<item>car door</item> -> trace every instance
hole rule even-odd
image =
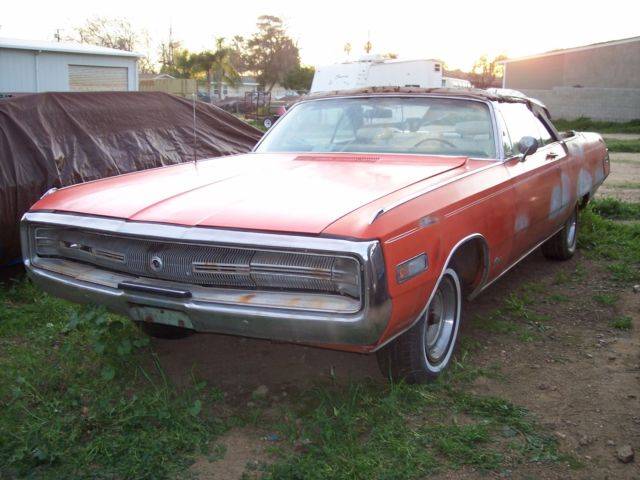
[[[528,107],[525,103],[502,103],[499,108],[510,138],[511,150],[505,154],[513,156],[504,163],[512,182],[516,212],[514,226],[512,261],[517,259],[557,230],[562,220],[563,198],[560,163],[567,156],[564,146],[555,138],[552,133]],[[529,155],[523,160],[517,144],[523,136],[530,136],[538,139],[539,147],[535,153]]]

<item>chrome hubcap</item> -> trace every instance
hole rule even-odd
[[[455,285],[451,278],[447,276],[442,279],[433,297],[428,309],[427,314],[425,334],[425,345],[426,355],[429,363],[435,365],[441,362],[446,356],[451,345],[455,330],[457,318],[457,293]]]

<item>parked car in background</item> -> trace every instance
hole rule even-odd
[[[284,105],[274,105],[269,113],[263,118],[262,123],[265,129],[270,129],[273,125],[280,117],[286,113],[287,107]]]
[[[475,90],[371,89],[312,96],[294,105],[250,153],[161,168],[61,189],[39,200],[22,219],[24,262],[33,280],[51,293],[74,301],[102,304],[139,322],[151,335],[178,337],[197,330],[297,342],[363,353],[376,352],[384,375],[419,383],[435,378],[448,366],[458,340],[463,296],[475,297],[541,244],[544,255],[553,260],[565,260],[575,254],[579,209],[586,205],[609,172],[608,153],[598,133],[558,133],[541,105],[528,99]]]

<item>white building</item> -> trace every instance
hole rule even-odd
[[[228,97],[235,98],[244,98],[246,93],[251,92],[256,92],[262,89],[255,76],[242,76],[239,83],[236,85],[230,85],[225,82],[222,83],[222,89],[221,96],[218,87],[218,83],[214,81],[211,83],[212,96],[215,100],[219,98],[224,99]],[[271,90],[271,95],[272,99],[279,99],[284,97],[297,95],[297,92],[287,89],[278,83],[276,83]],[[202,89],[199,90],[203,93],[208,93]]]
[[[45,92],[52,91],[138,91],[138,77],[137,62],[140,54],[131,52],[83,44],[9,39],[0,37],[0,94]]]
[[[230,85],[225,82],[222,82],[222,93],[219,90],[218,82],[214,81],[211,82],[211,89],[212,97],[215,99],[219,98],[224,99],[228,97],[244,97],[246,92],[256,92],[260,86],[255,77],[249,76],[242,76],[239,83],[236,85]]]

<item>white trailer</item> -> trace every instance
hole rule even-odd
[[[310,93],[378,86],[388,86],[432,88],[446,86],[452,86],[456,88],[470,87],[472,85],[467,81],[443,76],[443,62],[436,59],[398,60],[385,59],[379,56],[366,56],[357,61],[341,63],[317,68],[310,91]],[[452,80],[459,80],[453,83]]]
[[[471,82],[465,79],[461,79],[452,77],[442,77],[442,87],[447,88],[472,88]]]

